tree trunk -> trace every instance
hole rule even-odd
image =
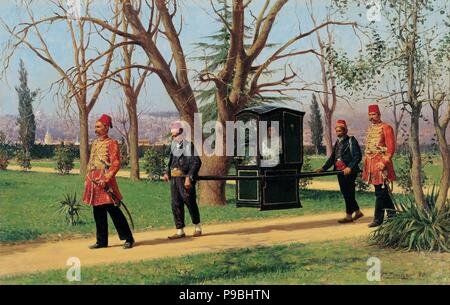
[[[137,104],[136,97],[127,97],[126,105],[129,118],[130,125],[128,137],[129,145],[130,169],[130,178],[132,181],[136,181],[140,179],[139,159],[138,140],[138,125],[137,108]]]
[[[442,161],[442,169],[440,182],[439,187],[439,193],[436,204],[439,206],[444,206],[446,203],[448,195],[448,191],[450,184],[450,152],[448,144],[446,138],[446,133],[447,125],[441,126],[439,120],[439,108],[433,108],[433,121],[437,137],[439,149],[441,155]]]
[[[225,151],[226,147],[226,140],[228,135],[226,133],[226,121],[234,121],[234,114],[238,111],[236,108],[230,107],[230,103],[227,102],[226,90],[222,91],[219,89],[216,96],[218,107],[218,120],[224,128],[222,142],[223,152],[223,156],[205,156],[201,157],[202,163],[200,174],[204,175],[227,176],[233,161],[233,157],[227,156]],[[199,187],[199,201],[201,205],[226,206],[226,181],[201,181]]]
[[[324,113],[324,137],[325,141],[326,153],[328,157],[332,154],[332,118],[333,114],[328,107],[323,107]],[[328,100],[328,98],[325,99]]]
[[[419,133],[420,105],[419,107],[412,107],[411,114],[411,121],[410,134],[408,142],[411,155],[411,173],[410,173],[412,185],[413,192],[415,199],[416,203],[426,205],[424,193],[422,187],[422,176],[421,172],[422,164],[420,148]]]
[[[199,181],[199,201],[201,205],[218,205],[222,206],[226,205],[226,193],[225,191],[226,181]],[[227,176],[232,163],[232,157],[224,156],[213,156],[207,157],[205,156],[201,158],[202,160],[202,165],[200,175],[206,175],[223,176]]]
[[[328,79],[325,62],[322,57],[320,60],[322,76],[323,96],[321,102],[324,113],[324,136],[326,151],[326,155],[329,156],[332,154],[332,120],[333,110],[329,106],[329,92]],[[320,52],[323,53],[323,51]]]
[[[89,158],[89,147],[88,124],[88,119],[89,113],[85,107],[79,107],[79,111],[80,139],[80,144],[79,148],[80,152],[80,175],[84,177],[86,175],[87,165]]]
[[[450,184],[450,151],[445,136],[445,130],[438,129],[441,131],[437,132],[438,142],[443,164],[442,171],[439,188],[439,194],[437,200],[437,206],[444,206],[446,203],[448,195],[448,191]]]
[[[416,204],[427,205],[422,187],[422,176],[421,172],[422,164],[420,147],[419,132],[421,105],[417,97],[417,93],[416,66],[418,54],[416,49],[417,37],[417,24],[418,14],[417,9],[415,6],[412,16],[412,27],[411,31],[412,35],[410,35],[409,40],[406,45],[407,71],[407,79],[408,89],[407,93],[408,99],[408,103],[411,108],[410,119],[410,124],[409,147],[411,155],[411,171],[410,176],[411,176],[413,192]]]

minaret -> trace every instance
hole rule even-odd
[[[48,127],[44,138],[44,144],[49,145],[53,144],[53,139],[50,133],[49,132]]]

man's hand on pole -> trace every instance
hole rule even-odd
[[[190,189],[192,185],[191,179],[188,177],[187,178],[186,176],[184,185],[186,189]]]
[[[170,179],[168,175],[166,174],[163,175],[163,180],[166,182],[168,182]]]
[[[344,175],[349,175],[352,171],[352,169],[348,167],[346,167],[343,171]]]

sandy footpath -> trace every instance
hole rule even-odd
[[[66,264],[69,257],[79,257],[82,266],[87,266],[172,257],[201,253],[258,246],[265,246],[298,242],[303,243],[367,236],[371,230],[367,226],[371,219],[373,211],[368,209],[364,210],[365,216],[354,223],[342,225],[337,223],[337,219],[342,217],[343,213],[332,213],[316,215],[300,216],[207,225],[203,226],[204,236],[195,238],[191,237],[193,227],[186,227],[187,238],[177,240],[170,240],[166,237],[174,233],[174,229],[154,230],[135,234],[136,244],[134,248],[126,250],[122,249],[122,243],[116,235],[110,236],[109,248],[93,250],[88,249],[88,245],[94,242],[94,239],[80,239],[52,242],[30,243],[19,245],[0,246],[0,275],[5,275],[30,272],[69,268]]]

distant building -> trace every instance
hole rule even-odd
[[[150,144],[151,144],[149,139],[139,139],[138,142],[138,146],[150,146]]]
[[[48,130],[48,128],[44,137],[44,144],[49,145],[53,144],[53,140],[52,136]]]

